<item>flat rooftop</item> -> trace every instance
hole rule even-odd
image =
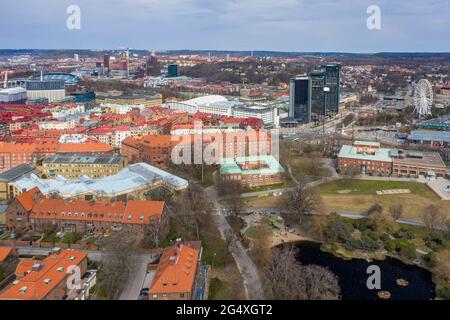
[[[442,131],[420,130],[412,130],[408,137],[408,140],[418,140],[433,141],[437,141],[450,142],[450,132]]]
[[[347,145],[343,145],[338,155],[339,158],[347,158],[361,160],[377,161],[386,162],[392,162],[391,153],[391,149],[384,148],[380,148],[376,150],[374,154],[358,153],[358,148],[354,146]]]
[[[35,167],[30,164],[22,164],[4,172],[0,174],[0,181],[6,181],[8,182],[13,181],[29,173],[35,173],[38,171]]]
[[[54,155],[56,156],[46,157],[41,163],[57,163],[78,164],[118,164],[124,160],[124,157],[116,155],[114,156],[74,156]]]
[[[400,164],[420,166],[431,166],[436,167],[447,168],[439,153],[433,152],[424,152],[408,151],[404,151],[403,154],[405,157],[394,158],[393,160],[394,164]]]

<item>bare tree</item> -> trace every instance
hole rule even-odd
[[[221,180],[217,186],[217,191],[219,195],[225,197],[225,201],[227,205],[236,216],[238,215],[244,206],[244,202],[241,197],[243,190],[242,184],[238,181],[228,180]]]
[[[446,218],[446,217],[445,213],[441,212],[439,208],[435,205],[431,204],[432,205],[427,206],[424,211],[422,216],[422,220],[425,226],[430,232],[437,229],[441,226],[445,224]]]
[[[403,205],[401,204],[396,204],[398,205],[393,205],[389,207],[389,212],[392,218],[396,221],[402,217],[403,213]]]
[[[151,224],[145,225],[144,228],[144,232],[142,242],[141,242],[144,248],[149,247],[154,248],[158,248],[161,236],[161,223],[159,219],[154,219]]]
[[[288,212],[288,216],[292,215],[296,223],[302,224],[304,220],[305,215],[309,214],[319,206],[320,202],[320,197],[318,193],[314,188],[310,187],[301,179],[298,184],[294,191],[287,195],[287,199],[283,199],[281,204]]]
[[[103,290],[105,297],[103,298],[112,299],[117,299],[122,289],[124,284],[128,277],[131,269],[132,258],[137,240],[136,236],[129,227],[123,226],[121,231],[115,231],[107,238],[102,241],[102,247],[106,250],[102,256],[101,267],[98,276],[98,286]]]
[[[352,167],[350,167],[342,169],[341,173],[343,184],[346,186],[350,186],[353,182],[358,173],[358,171],[356,168]]]
[[[254,231],[252,237],[252,244],[250,253],[254,262],[260,267],[264,267],[268,262],[270,258],[270,240],[271,232],[270,228],[267,223],[262,225],[254,226]]]
[[[229,250],[235,239],[233,231],[231,229],[227,229],[226,231],[225,229],[225,234],[224,234],[226,246],[228,250]]]
[[[299,263],[295,257],[295,252],[293,248],[286,247],[281,249],[276,249],[271,258],[266,269],[265,275],[267,280],[267,284],[272,294],[274,299],[297,300],[335,300],[340,298],[340,289],[337,277],[330,271],[326,268],[314,265],[304,266]]]

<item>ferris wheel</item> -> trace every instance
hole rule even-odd
[[[433,96],[432,85],[428,80],[422,79],[415,85],[414,92],[414,103],[415,107],[414,112],[418,114],[420,117],[424,116],[431,115],[431,109],[433,101]]]

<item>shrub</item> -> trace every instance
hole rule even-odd
[[[446,285],[442,286],[437,289],[437,293],[438,297],[439,297],[446,300],[450,300],[450,286]]]
[[[374,251],[379,249],[380,247],[379,243],[375,240],[368,236],[364,234],[363,234],[360,240],[351,239],[350,241],[347,241],[345,245],[346,249],[351,250],[359,250]]]
[[[388,251],[393,252],[397,250],[397,245],[395,240],[390,240],[386,242],[385,246]]]
[[[216,277],[215,277],[211,279],[209,293],[209,299],[213,299],[217,296],[218,292],[222,289],[223,285],[223,284],[222,280]]]
[[[398,250],[400,253],[402,255],[410,259],[412,259],[416,258],[416,249],[415,245],[406,241],[398,241],[397,246]]]
[[[411,240],[415,238],[414,233],[411,232],[411,231],[404,229],[400,229],[394,233],[394,237],[399,238],[408,239],[406,240]]]
[[[426,245],[431,249],[435,251],[442,249],[444,246],[444,238],[442,234],[438,233],[430,233],[424,240]]]
[[[357,219],[359,220],[355,220],[352,224],[354,228],[362,232],[366,231],[369,227],[370,227],[367,219]]]
[[[72,244],[76,243],[82,239],[82,234],[74,232],[75,233],[69,233],[65,234],[62,240],[62,242],[68,244]]]
[[[431,252],[429,253],[423,257],[423,259],[425,263],[426,266],[431,269],[437,266],[437,261],[434,253],[432,252]]]
[[[325,236],[327,240],[331,242],[334,241],[345,243],[351,239],[351,235],[352,231],[350,227],[345,223],[341,221],[335,221],[330,223],[327,227],[325,231]]]
[[[368,214],[369,216],[374,213],[381,213],[383,212],[383,208],[380,204],[376,203],[370,208],[369,207]]]

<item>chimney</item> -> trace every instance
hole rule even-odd
[[[4,87],[6,90],[7,86],[8,74],[8,71],[5,71],[4,83]]]
[[[36,271],[36,272],[41,270],[43,267],[43,263],[39,262],[35,262],[37,263],[34,263],[32,267],[32,271]]]

